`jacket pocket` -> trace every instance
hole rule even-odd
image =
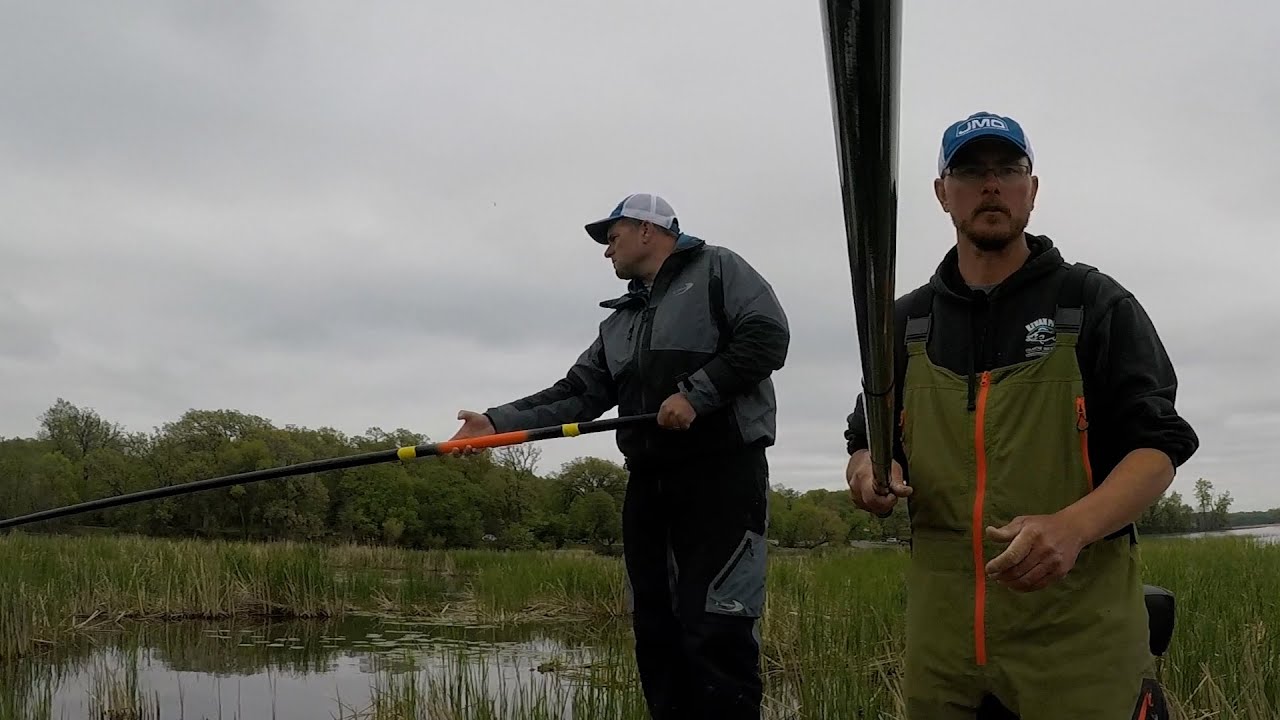
[[[704,609],[708,613],[743,617],[760,618],[763,612],[767,559],[765,538],[760,534],[747,529],[742,539],[708,589]]]

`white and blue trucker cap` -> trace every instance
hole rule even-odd
[[[1034,165],[1034,155],[1029,139],[1020,124],[1012,118],[987,112],[977,112],[948,126],[943,134],[937,162],[939,177],[943,174],[958,151],[970,142],[980,138],[997,138],[1012,144],[1025,154],[1030,162]]]
[[[679,234],[679,223],[673,208],[666,200],[656,194],[636,193],[626,197],[604,218],[585,225],[586,232],[598,243],[607,244],[607,229],[613,222],[624,217],[649,222]]]

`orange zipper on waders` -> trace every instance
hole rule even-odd
[[[1088,447],[1088,424],[1085,399],[1082,395],[1075,398],[1076,418],[1076,428],[1079,434],[1080,449],[1087,482],[1086,493],[1093,491],[1093,479]]]
[[[1145,691],[1141,707],[1136,720],[1146,720],[1149,710],[1153,703],[1152,695],[1150,690]]]
[[[983,513],[987,476],[987,461],[985,449],[985,418],[990,376],[990,371],[981,374],[981,385],[976,402],[975,432],[976,484],[972,520],[972,541],[975,581],[974,632],[976,659],[978,665],[986,665],[985,628],[985,592],[986,588],[985,567],[983,548]]]

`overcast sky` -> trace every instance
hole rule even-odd
[[[581,227],[636,190],[662,193],[675,207],[686,231],[740,252],[771,280],[793,323],[789,365],[777,376],[781,438],[772,454],[773,480],[798,488],[843,488],[843,425],[859,384],[859,367],[818,1],[715,4],[704,0],[374,3],[250,2],[89,3],[47,0],[5,4],[0,34],[0,434],[31,436],[40,413],[59,396],[143,431],[194,409],[232,408],[303,426],[410,428],[442,440],[455,432],[457,410],[501,403],[553,383],[592,338],[605,311],[596,304],[622,287]],[[900,155],[899,292],[924,283],[955,237],[931,190],[940,133],[948,123],[983,109],[1021,120],[1036,147],[1041,190],[1029,230],[1051,236],[1068,258],[1097,265],[1135,292],[1154,319],[1180,374],[1179,407],[1199,432],[1203,445],[1173,485],[1186,496],[1202,475],[1233,495],[1236,510],[1280,507],[1280,471],[1264,444],[1280,438],[1280,288],[1272,277],[1277,260],[1280,79],[1273,71],[1279,11],[1264,3],[1114,2],[932,2],[904,2]],[[542,442],[544,472],[581,453],[619,458],[609,435]]]

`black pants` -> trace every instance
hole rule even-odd
[[[628,463],[630,477],[623,509],[624,555],[632,605],[638,669],[650,714],[656,720],[682,718],[759,719],[762,689],[758,627],[764,604],[768,483],[768,468],[764,448],[747,448],[668,465]]]

